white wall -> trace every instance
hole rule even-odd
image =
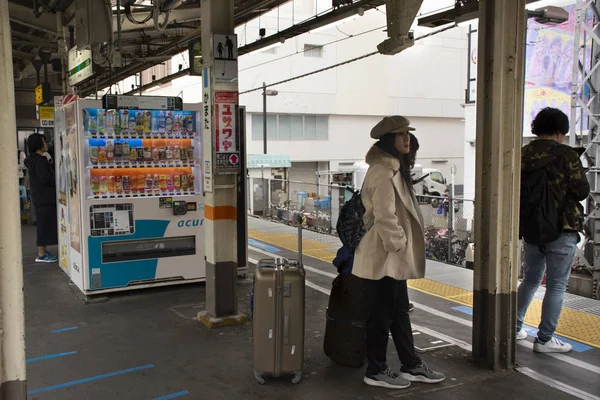
[[[305,162],[326,160],[330,162],[329,168],[336,170],[339,164],[363,160],[367,152],[375,141],[370,138],[370,131],[382,118],[378,116],[364,116],[330,115],[329,120],[329,140],[270,140],[268,144],[269,154],[289,154],[294,162],[301,161]],[[456,184],[463,184],[464,123],[463,119],[411,117],[411,125],[417,129],[415,133],[419,141],[420,147],[418,154],[418,162],[426,168],[438,168],[450,180],[450,171],[453,163],[457,168]],[[247,115],[247,142],[249,154],[258,154],[262,152],[262,140],[252,140],[252,115]]]

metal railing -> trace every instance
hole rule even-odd
[[[351,198],[352,193],[344,186],[275,179],[257,178],[248,178],[248,210],[250,214],[269,220],[293,226],[297,225],[297,217],[301,214],[304,218],[304,228],[320,233],[336,235],[335,229],[341,207]],[[474,201],[466,199],[430,196],[417,196],[424,222],[427,258],[441,262],[464,266],[466,250],[472,236],[474,213]]]

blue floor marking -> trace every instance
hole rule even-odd
[[[574,352],[583,352],[594,349],[592,347],[587,345],[571,339],[555,335],[555,337],[566,343],[570,344]],[[524,328],[528,335],[535,338],[537,337],[538,329],[534,327],[528,325],[524,325]],[[455,310],[469,315],[473,315],[472,308],[467,306],[458,306],[452,308]]]
[[[280,249],[276,247],[271,246],[253,239],[248,239],[248,244],[252,246],[257,247],[269,252],[274,253],[280,252]]]
[[[65,383],[47,387],[28,391],[27,395],[31,395],[39,393],[46,392],[62,388],[73,386],[84,383],[86,383],[102,379],[116,376],[148,369],[154,368],[154,364],[149,364],[143,366],[122,370],[105,374],[82,379],[68,382]]]
[[[78,327],[67,327],[69,328],[65,328],[52,331],[52,334],[59,333],[63,332],[70,331],[78,329]]]
[[[60,353],[43,356],[39,357],[33,358],[26,360],[27,363],[38,361],[55,358],[71,355],[77,354],[77,352],[76,351],[72,351],[70,352]]]
[[[152,400],[167,400],[183,396],[188,394],[190,393],[186,390],[184,391],[183,391],[167,395],[155,398]]]

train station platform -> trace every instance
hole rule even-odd
[[[336,366],[323,354],[322,345],[328,294],[336,271],[328,260],[336,245],[335,238],[306,231],[305,260],[307,273],[305,363],[304,378],[298,385],[292,385],[290,379],[269,380],[262,386],[255,381],[252,372],[252,335],[251,324],[209,330],[197,320],[197,312],[205,308],[205,285],[197,284],[134,291],[111,295],[102,301],[83,303],[74,288],[56,264],[35,264],[34,228],[27,226],[23,228],[28,394],[29,400],[114,399],[335,399],[489,399],[600,399],[600,350],[590,333],[588,344],[572,338],[579,346],[571,354],[550,356],[532,353],[532,338],[518,346],[519,371],[496,373],[473,365],[470,359],[471,321],[466,270],[428,262],[428,286],[416,286],[418,281],[411,283],[410,297],[417,307],[411,315],[415,332],[415,342],[425,361],[447,375],[447,381],[438,385],[413,384],[409,389],[396,391],[368,387],[362,383],[363,369],[350,369]],[[271,255],[294,257],[295,228],[252,219],[250,223],[249,257],[252,262]],[[252,276],[239,281],[240,310],[248,312]],[[435,286],[435,282],[465,291],[450,296]],[[389,360],[392,367],[400,368],[393,349],[389,346]],[[595,316],[593,307],[586,311],[573,305],[572,310]]]

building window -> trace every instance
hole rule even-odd
[[[305,44],[304,47],[304,57],[322,58],[323,56],[323,46],[311,44]]]
[[[268,114],[267,119],[267,136],[269,140],[328,140],[328,116],[322,115],[306,115],[284,114]],[[263,114],[252,114],[252,140],[263,140]]]

